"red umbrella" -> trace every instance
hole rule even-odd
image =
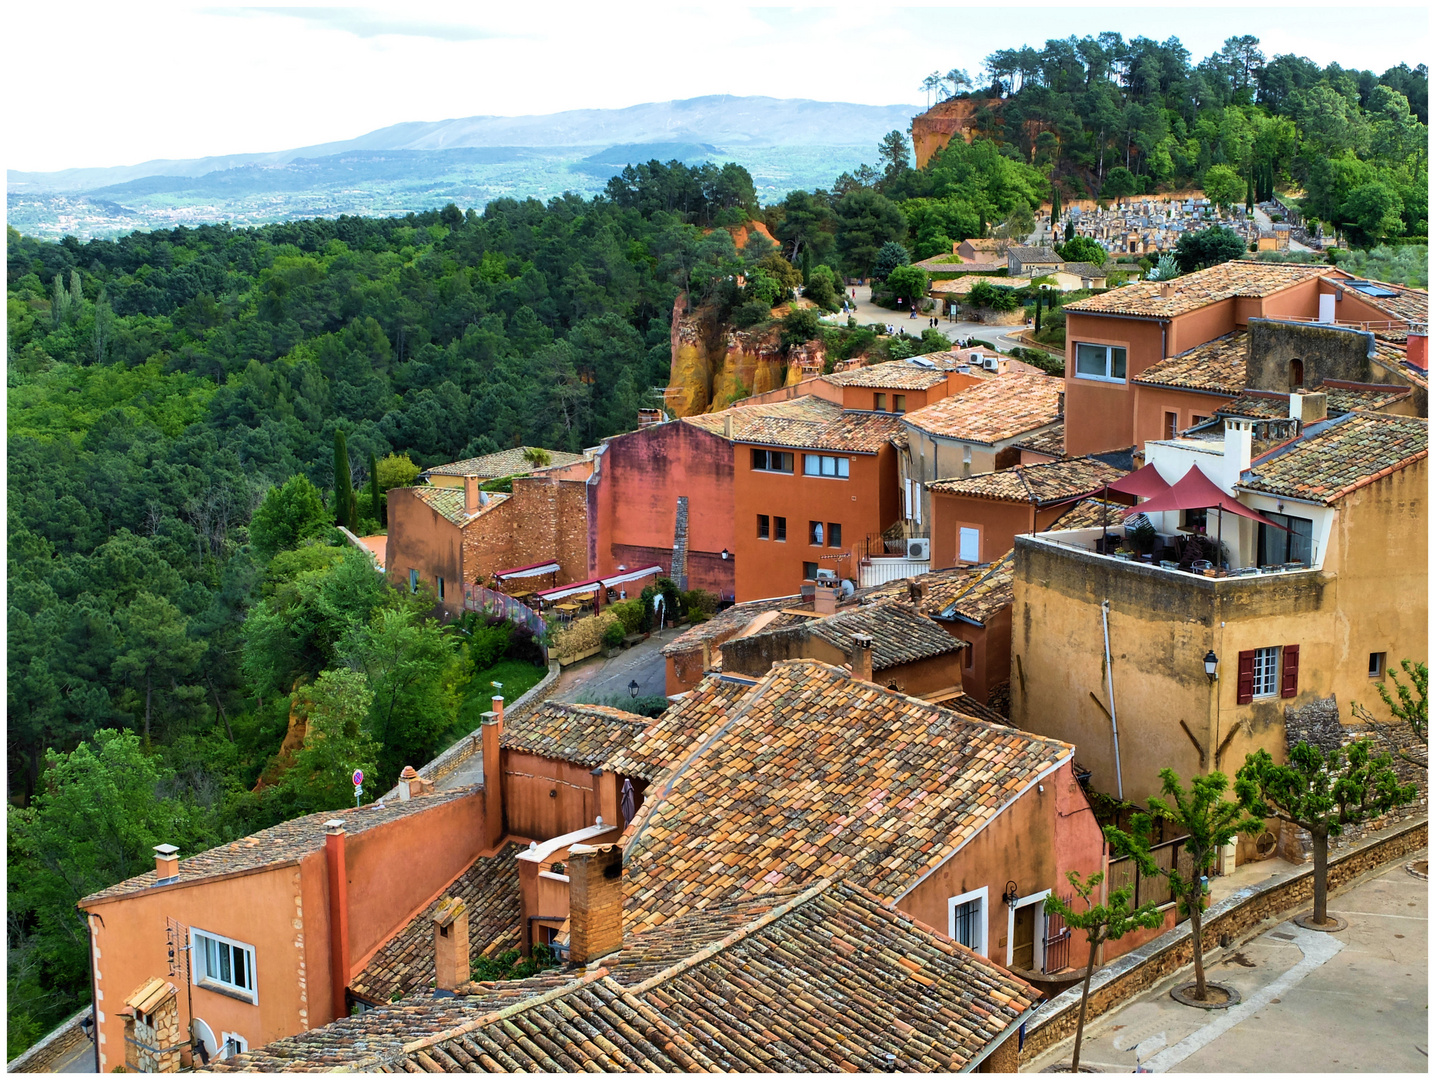
[[[1217,549],[1220,550],[1223,519],[1223,512],[1227,511],[1288,532],[1287,528],[1244,506],[1210,481],[1193,462],[1188,472],[1165,492],[1125,512],[1127,516],[1134,513],[1215,508],[1218,512],[1218,528]]]
[[[1154,465],[1148,463],[1138,470],[1107,485],[1108,490],[1148,499],[1153,498],[1169,490],[1170,486],[1160,475]]]

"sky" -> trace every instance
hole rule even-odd
[[[1252,32],[1268,55],[1288,52],[1380,72],[1402,61],[1415,66],[1429,55],[1428,5],[1366,6],[1308,0],[1283,5],[1199,4],[1024,6],[1018,0],[982,7],[943,5],[903,7],[837,2],[782,8],[653,4],[442,2],[282,5],[74,0],[68,3],[11,5],[7,14],[5,164],[10,169],[37,170],[133,164],[153,159],[281,150],[352,137],[398,122],[484,115],[540,114],[576,108],[612,108],[712,94],[751,94],[872,104],[925,104],[919,81],[929,72],[965,68],[975,76],[993,50],[1109,30],[1161,39],[1178,35],[1197,60],[1215,51],[1227,36]]]

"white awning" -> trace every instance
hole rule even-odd
[[[646,577],[663,573],[663,567],[656,565],[634,571],[630,571],[602,579],[602,584],[606,587],[637,580]]]
[[[645,577],[663,573],[663,567],[655,565],[640,570],[630,571],[603,579],[590,579],[586,581],[540,591],[536,595],[546,601],[554,601],[581,593],[596,591],[600,586],[606,588],[619,584],[637,580]]]
[[[494,575],[501,580],[512,578],[521,578],[539,576],[546,573],[555,572],[560,569],[560,564],[556,560],[542,563],[499,571]]]

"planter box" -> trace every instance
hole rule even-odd
[[[562,666],[567,666],[596,655],[602,651],[602,646],[598,646],[587,651],[577,654],[565,656],[559,656],[554,659]]]
[[[606,647],[603,651],[606,658],[614,658],[618,656],[622,650],[620,646],[614,646],[610,647]]]

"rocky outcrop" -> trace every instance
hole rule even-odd
[[[999,99],[989,100],[974,98],[941,101],[926,112],[914,117],[911,123],[911,133],[915,151],[917,168],[923,168],[935,153],[946,146],[958,134],[965,142],[971,143],[976,133],[972,119],[979,108],[986,106],[995,111],[1002,105]]]
[[[686,298],[679,295],[672,320],[670,380],[667,395],[667,407],[674,416],[683,417],[725,408],[741,398],[794,384],[807,374],[821,373],[826,358],[821,340],[794,347],[789,354],[782,351],[780,331],[775,325],[756,331],[736,330],[718,322],[710,309],[703,308],[685,314]]]

